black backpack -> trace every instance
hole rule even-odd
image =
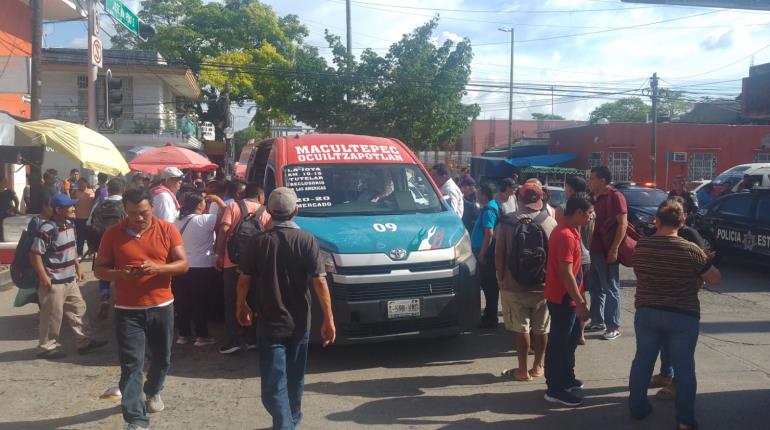
[[[22,233],[15,251],[13,262],[11,263],[10,270],[12,280],[17,287],[21,289],[38,289],[39,283],[37,274],[33,268],[30,260],[29,253],[36,235],[37,231],[31,232],[26,228]],[[55,241],[58,234],[58,225],[53,231],[53,241]],[[46,221],[38,225],[38,230],[45,224],[52,221]]]
[[[266,209],[265,205],[261,205],[259,209],[253,213],[249,213],[246,205],[241,199],[238,203],[240,210],[241,216],[227,242],[227,250],[229,258],[234,264],[239,264],[241,256],[245,254],[249,244],[252,238],[265,231],[265,227],[262,222],[261,218]]]
[[[101,236],[110,226],[117,224],[122,221],[127,217],[124,207],[123,202],[119,200],[105,200],[98,205],[94,210],[91,219],[91,227],[95,232]]]
[[[517,283],[525,287],[530,286],[539,289],[545,281],[548,246],[548,236],[541,224],[549,215],[545,207],[534,218],[526,216],[518,217],[512,214],[503,218],[503,222],[512,228],[510,248],[510,253],[507,259],[507,266]]]

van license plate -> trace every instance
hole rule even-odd
[[[406,300],[396,300],[387,302],[388,308],[388,319],[420,316],[420,299],[408,299]]]

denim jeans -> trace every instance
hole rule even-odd
[[[175,303],[178,317],[177,324],[179,336],[186,337],[192,336],[191,324],[194,328],[195,336],[209,338],[208,317],[209,291],[214,284],[216,277],[216,270],[212,267],[190,267],[188,272],[173,278],[172,283],[174,291]]]
[[[304,387],[304,376],[307,357],[309,332],[301,336],[293,338],[277,338],[259,337],[259,348],[261,380],[261,391],[262,403],[273,419],[273,430],[292,430],[298,428],[302,418],[301,405]]]
[[[111,292],[110,288],[111,284],[109,281],[99,280],[98,287],[99,294],[101,300],[107,300],[111,297]]]
[[[697,387],[694,354],[699,332],[699,319],[693,316],[661,310],[641,307],[636,310],[634,325],[635,327],[637,350],[631,368],[629,382],[629,405],[632,415],[641,417],[645,415],[648,408],[647,392],[658,353],[664,343],[668,346],[672,365],[676,372],[676,394],[675,405],[677,422],[683,424],[694,425],[694,406]]]
[[[75,219],[74,221],[76,237],[76,248],[78,256],[82,256],[84,251],[84,247],[86,242],[88,229],[87,224],[88,219]]]
[[[671,362],[671,358],[669,345],[667,339],[664,339],[661,345],[660,354],[661,365],[660,370],[660,374],[668,378],[674,379],[674,370]]]
[[[620,328],[620,296],[619,263],[606,264],[606,256],[602,253],[591,252],[591,269],[589,285],[591,296],[590,316],[592,324],[605,324],[608,330],[612,330]]]
[[[121,405],[124,421],[143,427],[148,427],[149,423],[145,403],[142,398],[142,393],[149,397],[159,394],[163,388],[165,379],[170,366],[170,362],[173,333],[174,305],[170,305],[142,310],[115,309],[115,319],[119,359],[121,368],[119,387],[122,393]],[[145,356],[146,347],[151,358],[146,380],[143,385],[143,372]]]
[[[551,318],[551,323],[545,355],[545,375],[548,392],[554,394],[572,385],[575,379],[575,353],[581,333],[580,325],[577,321],[575,308],[565,304],[559,304],[548,301],[547,305]]]
[[[237,284],[239,276],[237,268],[236,267],[223,269],[224,297],[224,309],[226,336],[225,345],[233,345],[240,344],[240,335],[241,327],[237,320]],[[253,326],[246,328],[246,342],[250,344],[257,344],[255,327]],[[247,302],[254,311],[255,309],[256,299],[254,288],[250,288],[247,297]]]

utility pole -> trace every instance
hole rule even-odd
[[[555,87],[551,86],[551,114],[552,118],[554,114],[554,88]]]
[[[225,146],[223,173],[227,179],[231,178],[232,171],[233,155],[232,140],[227,137],[231,126],[230,121],[230,84],[229,79],[225,84],[223,97],[225,104],[225,126],[223,129],[223,134]]]
[[[30,6],[32,15],[31,68],[31,87],[30,91],[31,103],[31,120],[39,120],[41,107],[41,79],[40,75],[41,71],[42,41],[42,0],[30,0]]]
[[[350,57],[352,54],[352,35],[351,12],[351,0],[346,0],[346,32],[347,52]]]
[[[658,80],[657,73],[654,73],[650,80],[650,84],[652,105],[652,134],[651,157],[651,181],[657,184],[656,175],[657,137],[656,135],[657,123],[658,93]]]
[[[88,127],[95,130],[97,126],[96,101],[96,87],[98,75],[98,66],[92,63],[94,45],[93,38],[99,36],[99,26],[98,17],[94,0],[87,0],[88,16],[88,47],[87,76],[88,84],[87,91]]]
[[[502,27],[498,29],[501,31],[510,33],[510,60],[509,83],[509,96],[508,129],[508,135],[509,157],[512,152],[513,143],[512,122],[513,100],[513,90],[514,68],[514,28]]]

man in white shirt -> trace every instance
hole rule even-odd
[[[150,190],[153,200],[154,215],[158,218],[167,222],[173,223],[178,219],[180,206],[176,198],[176,194],[181,187],[182,181],[184,176],[181,170],[175,167],[167,167],[161,173],[161,184]]]
[[[439,187],[442,194],[453,211],[462,217],[464,212],[463,193],[450,176],[449,170],[445,164],[440,163],[435,165],[431,168],[430,173],[433,179]]]
[[[516,193],[517,189],[517,185],[513,178],[504,178],[501,183],[500,191],[496,197],[497,202],[500,208],[501,216],[516,212],[518,208]]]

